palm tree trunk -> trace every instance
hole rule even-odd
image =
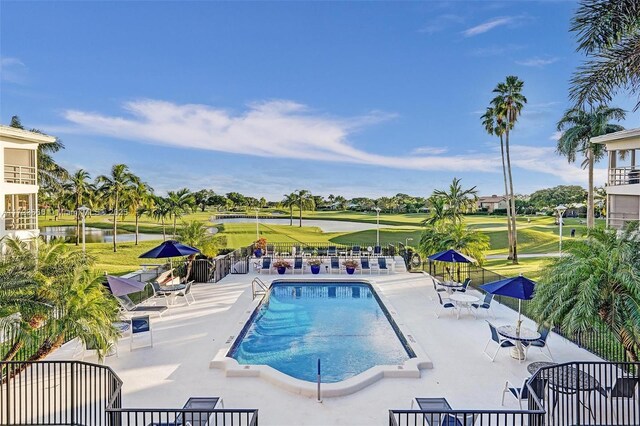
[[[509,194],[511,206],[512,241],[511,243],[512,249],[512,264],[518,264],[517,245],[516,211],[515,206],[515,199],[514,195],[512,174],[510,158],[509,139],[509,132],[507,127],[507,131],[505,133],[505,143],[508,175],[510,194]]]
[[[292,225],[293,215],[293,205],[290,205],[290,226],[294,226]]]
[[[162,231],[163,237],[163,241],[166,241],[166,233],[165,224],[165,220],[164,215],[162,218],[161,216]]]
[[[173,233],[172,238],[175,239],[176,237],[176,226],[177,216],[175,213],[173,216]]]
[[[511,209],[509,199],[509,194],[507,180],[507,173],[505,163],[505,157],[503,136],[501,134],[500,136],[501,154],[503,174],[505,195],[507,204],[506,213],[507,211],[507,221],[508,243],[508,260],[513,260],[513,239],[511,221]]]
[[[139,217],[136,208],[135,217],[135,245],[138,245],[139,224],[138,225],[139,219]]]
[[[117,223],[118,207],[117,209],[118,203],[118,198],[117,194],[116,194],[114,206],[113,228],[113,252],[117,252],[116,238],[117,232]]]
[[[2,360],[3,362],[7,362],[12,360],[17,354],[24,345],[24,340],[20,339],[15,342],[11,348],[5,355]]]
[[[78,208],[79,210],[79,198],[77,194],[76,195],[76,201],[75,206],[76,214],[76,238],[75,245],[77,246],[79,245],[80,235],[80,226],[79,221],[80,223],[79,213]]]
[[[300,209],[299,214],[299,227],[302,227],[302,201],[299,206]]]
[[[588,164],[588,192],[587,215],[587,228],[593,228],[595,219],[594,216],[594,187],[593,183],[594,165],[594,161],[592,149],[587,150]]]
[[[19,367],[12,370],[10,374],[5,380],[10,380],[17,376],[29,366],[30,366],[30,362],[33,362],[41,360],[57,349],[61,347],[64,342],[64,333],[59,334],[51,344],[47,339],[39,348],[38,351],[27,360],[29,362],[22,363]]]

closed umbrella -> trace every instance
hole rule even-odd
[[[200,253],[200,250],[180,243],[174,240],[166,240],[158,246],[140,255],[139,258],[167,258],[187,256]],[[171,259],[169,264],[172,266]],[[172,273],[172,279],[173,277],[173,271]]]
[[[518,321],[516,331],[519,336],[521,323],[521,300],[529,300],[533,298],[536,283],[520,274],[520,275],[516,277],[508,278],[486,284],[480,286],[480,288],[492,294],[505,296],[519,299],[518,308]]]
[[[121,296],[141,291],[145,288],[147,282],[142,282],[126,278],[108,275],[107,274],[107,279],[109,287],[111,291],[114,296]]]

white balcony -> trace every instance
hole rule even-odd
[[[38,229],[38,217],[36,211],[30,211],[8,211],[4,212],[3,217],[5,225],[5,230],[8,231],[34,230]]]
[[[36,185],[37,179],[37,170],[35,167],[11,164],[4,164],[4,181],[7,183],[19,184],[28,185]]]

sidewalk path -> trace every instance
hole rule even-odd
[[[555,253],[539,253],[523,254],[519,254],[518,257],[521,258],[527,258],[550,257],[559,257],[559,253],[557,252],[553,252]],[[505,254],[499,254],[497,255],[490,255],[486,256],[486,259],[507,259],[507,255]]]

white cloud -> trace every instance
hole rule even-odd
[[[541,68],[554,63],[560,59],[556,57],[543,58],[539,57],[534,57],[525,60],[517,61],[516,60],[516,64],[524,66]]]
[[[426,154],[437,155],[442,154],[447,152],[449,150],[445,147],[439,147],[421,146],[423,147],[418,147],[412,150],[411,154],[422,155]]]
[[[463,35],[466,37],[471,37],[488,32],[489,31],[500,26],[511,24],[516,21],[516,17],[497,17],[478,25],[463,31]]]
[[[550,140],[557,141],[559,140],[563,133],[564,132],[559,131],[555,131],[549,138]]]
[[[470,54],[477,57],[490,57],[504,55],[522,49],[526,46],[522,45],[510,44],[506,44],[504,45],[493,45],[485,47],[477,48],[471,51]]]
[[[1,80],[6,82],[24,84],[26,80],[26,74],[27,68],[25,64],[19,59],[14,57],[0,57],[0,72]]]
[[[461,16],[453,14],[444,14],[436,17],[428,22],[422,27],[417,31],[422,33],[433,34],[442,31],[455,24],[461,24],[465,19]]]

